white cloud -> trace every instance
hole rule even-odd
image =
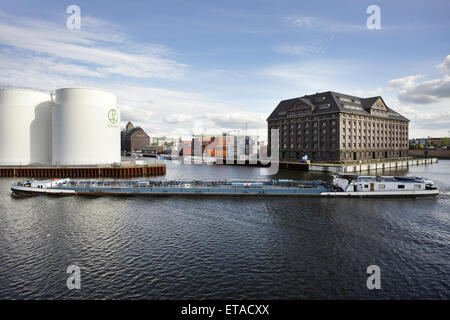
[[[261,130],[260,135],[265,135],[265,120],[260,113],[243,113],[231,105],[219,102],[202,93],[176,90],[164,89],[147,85],[133,85],[112,76],[116,75],[139,78],[143,77],[178,78],[186,68],[171,58],[177,55],[163,45],[137,43],[132,41],[121,27],[93,17],[82,16],[82,29],[73,31],[65,28],[65,24],[58,25],[41,20],[28,19],[8,15],[0,11],[0,46],[0,81],[0,85],[38,88],[49,92],[62,87],[96,87],[113,93],[117,96],[118,107],[121,111],[122,125],[129,121],[143,128],[153,136],[189,137],[196,129],[195,121],[202,121],[204,126],[208,127],[208,133],[220,134],[225,130],[235,129],[234,125],[239,125],[242,130],[247,120],[249,130]],[[258,129],[252,129],[258,126],[253,122],[258,118],[263,118]]]
[[[312,54],[318,54],[323,53],[323,49],[321,47],[314,45],[302,45],[284,44],[286,45],[281,45],[276,48],[276,51],[280,53],[288,54],[296,56],[300,56]]]
[[[249,112],[235,111],[234,112],[220,113],[214,113],[206,114],[203,118],[207,119],[215,123],[218,127],[230,129],[233,128],[240,128],[243,130],[244,126],[248,129],[264,129],[266,126],[266,120],[267,116],[265,113]]]
[[[130,121],[135,122],[146,123],[151,122],[154,118],[155,117],[155,113],[151,111],[144,109],[139,108],[130,106],[125,104],[118,103],[117,106],[121,112],[121,116],[122,122],[126,122]]]
[[[443,105],[438,106],[425,110],[422,108],[414,107],[410,105],[405,105],[398,101],[396,103],[396,110],[405,116],[410,120],[410,137],[416,137],[414,138],[433,136],[447,136],[450,128],[450,111]]]
[[[407,76],[401,78],[389,80],[387,88],[380,88],[379,91],[382,92],[398,91],[397,97],[400,102],[422,105],[438,104],[444,102],[448,102],[450,99],[450,75],[445,75],[441,78],[420,81],[418,81],[426,76],[422,74]],[[441,64],[435,66],[439,69],[446,71],[450,65],[450,55],[448,55]]]
[[[387,105],[411,120],[410,127],[410,137],[431,136],[440,136],[447,135],[450,128],[450,75],[445,75],[439,79],[425,80],[426,75],[419,74],[393,79],[387,82],[386,86],[374,89],[361,87],[365,83],[355,76],[350,77],[347,75],[363,75],[369,73],[365,71],[371,69],[366,66],[354,61],[344,61],[325,59],[303,59],[299,62],[276,65],[263,71],[264,75],[278,79],[285,84],[286,90],[285,98],[300,96],[304,94],[331,90],[366,97],[382,95]],[[448,58],[440,66],[445,65]]]
[[[201,129],[201,127],[209,126],[214,132],[218,134],[224,131],[237,128],[242,132],[246,130],[244,128],[260,130],[266,128],[266,122],[267,114],[254,112],[244,112],[236,110],[226,112],[206,113],[194,114],[187,114],[181,113],[168,116],[164,118],[164,122],[171,124],[184,124],[188,123]]]
[[[199,134],[206,128],[208,134],[219,134],[234,129],[239,129],[243,135],[247,123],[248,133],[258,135],[265,138],[266,134],[266,119],[268,114],[261,112],[247,112],[237,109],[232,106],[212,100],[207,96],[199,93],[177,91],[151,87],[126,86],[122,85],[107,88],[117,94],[119,107],[122,113],[122,124],[130,121],[142,127],[152,135],[160,136],[164,135],[175,137],[181,136],[187,138],[194,133]]]
[[[179,113],[178,114],[174,114],[166,116],[163,120],[167,123],[172,124],[188,123],[192,123],[196,121],[196,118],[193,116],[195,115]]]
[[[292,25],[299,27],[304,27],[311,28],[315,26],[322,25],[324,24],[324,21],[316,17],[308,16],[304,16],[302,17],[291,17],[287,19]]]
[[[305,29],[309,31],[336,32],[356,32],[363,31],[367,30],[366,23],[354,24],[338,22],[334,22],[322,19],[318,17],[312,16],[291,16],[285,19],[285,23],[290,26],[301,29]]]
[[[412,103],[417,104],[426,104],[437,103],[441,101],[448,100],[450,97],[450,76],[446,76],[441,79],[435,79],[413,84],[405,90],[399,93],[398,98],[403,101]]]
[[[274,65],[261,71],[262,75],[277,79],[285,84],[286,90],[290,87],[295,96],[330,90],[352,94],[358,94],[355,88],[359,90],[363,89],[360,84],[359,80],[353,75],[361,75],[363,71],[367,67],[356,61],[348,61],[340,59],[303,59],[297,62]]]
[[[410,88],[414,86],[416,80],[423,77],[423,75],[412,75],[414,76],[409,76],[401,78],[395,79],[389,81],[389,87],[393,89],[402,88]]]
[[[4,56],[9,55],[6,60],[2,59],[1,69],[8,68],[7,62],[29,54],[40,57],[39,61],[45,65],[51,67],[48,72],[66,73],[70,75],[93,76],[116,74],[127,77],[144,78],[176,78],[183,75],[185,65],[170,58],[171,51],[163,46],[152,44],[135,44],[118,26],[99,19],[87,16],[82,16],[81,30],[68,30],[64,24],[57,24],[41,20],[24,18],[10,15],[0,11],[0,44],[14,49],[2,50]],[[73,68],[74,64],[84,64],[86,67]],[[88,68],[91,73],[86,73]]]
[[[443,62],[437,66],[437,68],[447,73],[448,74],[450,74],[450,55],[447,55]]]

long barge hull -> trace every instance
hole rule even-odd
[[[243,197],[247,196],[260,197],[268,196],[315,197],[326,197],[335,198],[339,197],[354,198],[368,198],[409,197],[414,198],[435,196],[439,194],[438,190],[407,191],[387,192],[353,192],[331,191],[329,189],[320,187],[314,188],[221,188],[197,188],[193,187],[189,188],[157,188],[159,187],[151,188],[49,188],[45,189],[16,186],[12,186],[11,189],[13,193],[24,196],[47,195],[63,196],[76,195],[103,196],[203,196],[234,196]]]

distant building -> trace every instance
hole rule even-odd
[[[179,144],[179,154],[177,155],[184,156],[188,156],[193,155],[192,140],[187,140],[189,141],[180,141]]]
[[[428,140],[428,144],[431,146],[436,146],[434,147],[441,146],[442,142],[444,138],[443,137],[441,138],[434,138],[430,137]]]
[[[132,123],[128,122],[125,129],[121,133],[121,146],[122,152],[136,152],[137,150],[141,150],[150,147],[150,138],[144,130],[140,127],[134,127]]]
[[[417,148],[423,148],[427,149],[428,147],[428,138],[412,138],[414,139],[410,139],[409,142],[410,146],[417,146]]]
[[[415,148],[420,149],[426,149],[441,148],[445,147],[449,144],[449,140],[447,137],[437,138],[427,137],[429,138],[416,138],[410,139],[409,144],[410,142],[410,148],[415,149]]]
[[[407,155],[409,146],[408,139],[408,130],[409,120],[387,106],[380,96],[364,98],[329,91],[281,101],[267,120],[268,124],[268,151],[271,152],[271,129],[279,129],[279,149],[281,161],[298,161],[306,154],[312,161],[329,161],[334,162],[403,157]]]
[[[171,147],[175,148],[178,147],[179,143],[181,138],[170,138],[163,136],[165,137],[152,137],[151,140],[151,145],[154,146],[158,146]]]
[[[190,155],[195,155],[195,152],[220,159],[230,159],[239,160],[248,159],[250,155],[256,159],[258,155],[258,144],[257,137],[254,137],[242,135],[228,135],[224,134],[221,136],[193,136],[192,140],[190,144],[191,148],[189,149],[183,146],[183,154],[187,156],[187,150],[191,151]]]

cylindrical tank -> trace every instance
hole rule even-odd
[[[25,89],[0,89],[0,165],[25,165],[34,164],[49,165],[51,158],[51,110],[50,95],[46,93],[42,92]]]
[[[120,162],[120,113],[116,106],[116,99],[115,95],[101,90],[80,88],[65,88],[56,90],[52,113],[52,165],[86,165],[109,164]]]

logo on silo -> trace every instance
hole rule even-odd
[[[109,119],[110,123],[115,124],[118,122],[118,117],[119,119],[118,113],[116,109],[110,109],[108,113],[108,121]]]

